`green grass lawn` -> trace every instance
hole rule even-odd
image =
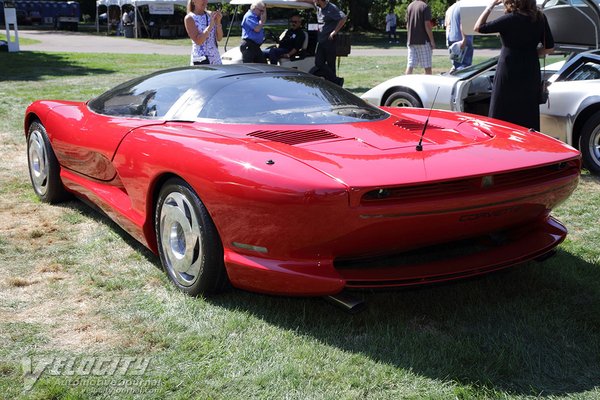
[[[534,262],[477,279],[411,290],[355,293],[368,303],[367,310],[351,316],[318,298],[273,297],[235,290],[210,298],[189,298],[175,290],[161,271],[158,258],[128,236],[111,221],[76,200],[54,207],[38,202],[30,186],[22,124],[25,107],[36,98],[86,100],[129,78],[163,68],[186,65],[189,57],[22,52],[0,55],[0,220],[0,398],[49,399],[130,398],[149,399],[244,399],[253,398],[276,399],[600,399],[600,180],[584,172],[579,188],[555,213],[571,231],[555,257],[542,263]],[[405,69],[404,57],[378,58],[352,57],[342,59],[341,70],[350,91],[360,93]],[[84,368],[89,362],[124,362],[126,356],[148,366],[142,372]],[[24,386],[33,380],[22,371],[36,372],[49,360],[49,365],[27,391]],[[447,57],[435,57],[436,72],[449,68]]]

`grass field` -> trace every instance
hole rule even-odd
[[[242,399],[253,398],[276,399],[600,399],[600,180],[584,172],[577,193],[553,213],[567,225],[571,233],[554,258],[541,263],[533,262],[482,278],[422,289],[356,293],[368,303],[367,310],[351,316],[317,298],[272,297],[234,290],[212,298],[191,299],[176,291],[161,271],[158,259],[109,220],[76,200],[53,207],[39,202],[30,187],[21,118],[27,105],[36,98],[87,99],[131,77],[159,69],[186,64],[188,57],[20,52],[0,55],[0,220],[0,398],[53,399],[122,398],[159,399]],[[403,57],[378,59],[352,57],[342,60],[341,71],[348,89],[358,94],[405,69]],[[448,68],[448,60],[444,56],[434,60],[437,73]]]

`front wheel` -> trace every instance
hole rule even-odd
[[[600,112],[596,112],[587,120],[583,126],[579,146],[581,152],[584,165],[592,174],[600,175]]]
[[[36,121],[29,126],[27,143],[28,163],[29,173],[33,189],[40,200],[47,203],[56,203],[66,199],[69,196],[60,179],[60,166],[53,150],[44,127],[40,122]]]
[[[193,296],[214,293],[221,291],[226,287],[228,281],[223,259],[223,250],[221,241],[215,226],[203,203],[191,187],[184,181],[180,179],[170,179],[162,188],[160,192],[155,213],[155,227],[160,258],[164,269],[170,279],[180,291]]]
[[[387,98],[385,102],[385,106],[394,107],[411,107],[422,108],[423,106],[420,100],[412,94],[402,90],[400,90],[393,93]]]

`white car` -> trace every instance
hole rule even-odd
[[[600,50],[593,50],[576,54],[567,61],[545,66],[544,77],[550,81],[548,103],[540,105],[540,123],[542,132],[565,142],[580,150],[586,167],[593,173],[600,174]],[[380,84],[365,93],[361,97],[371,103],[378,106],[435,108],[484,115],[488,114],[494,75],[498,58],[493,58],[464,69],[440,75],[407,75],[395,77]],[[578,28],[585,30],[596,29],[600,32],[600,9],[588,0],[578,0],[577,7],[595,7],[598,11],[596,20],[589,18],[590,26],[584,26],[582,22]],[[564,49],[575,50],[575,45],[562,38],[560,32],[555,37],[556,47]],[[550,25],[554,24],[553,17],[560,17],[563,23],[564,13],[553,13],[555,7],[544,8]],[[594,47],[581,41],[577,46]],[[571,1],[562,0],[560,7]]]

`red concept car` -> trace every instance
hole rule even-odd
[[[292,295],[334,295],[344,289],[394,287],[444,281],[487,273],[548,254],[565,238],[566,230],[549,212],[575,190],[580,174],[580,152],[561,142],[534,131],[476,115],[422,109],[374,107],[349,92],[318,77],[276,66],[248,64],[192,67],[162,71],[127,82],[87,102],[37,101],[28,107],[25,118],[29,168],[33,188],[43,202],[55,203],[73,194],[95,205],[135,238],[159,255],[167,275],[179,289],[191,295],[217,292],[229,282],[237,288],[266,293]]]

